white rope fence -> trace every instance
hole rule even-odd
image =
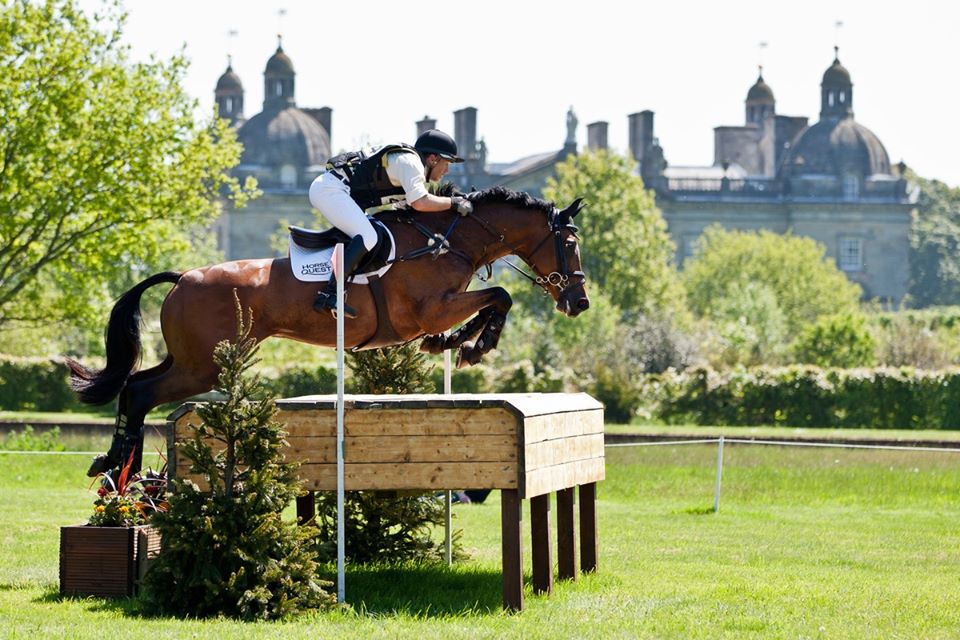
[[[817,442],[809,442],[731,438],[721,436],[714,438],[635,442],[605,444],[606,448],[669,446],[701,444],[717,444],[716,478],[713,511],[718,513],[720,506],[724,453],[724,444],[731,444],[792,447],[829,448],[900,451],[910,452],[960,453],[960,447],[939,447]],[[96,455],[101,452],[83,451],[36,451],[0,450],[0,455]],[[450,491],[446,494],[446,520],[445,553],[448,564],[452,562],[451,553]],[[161,452],[144,452],[145,455],[160,456]]]
[[[716,478],[713,511],[719,513],[722,481],[724,443],[769,446],[834,448],[872,450],[886,450],[912,452],[931,452],[960,453],[960,447],[936,447],[914,446],[881,445],[846,443],[809,442],[731,438],[720,436],[716,438],[663,441],[634,442],[605,444],[606,448],[701,444],[717,444]]]

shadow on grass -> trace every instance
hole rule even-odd
[[[401,565],[396,567],[371,566],[350,568],[345,575],[345,592],[347,602],[359,616],[402,614],[418,618],[436,618],[456,616],[486,615],[499,612],[502,606],[502,577],[499,571],[468,568],[449,569],[443,565],[429,565],[417,566]],[[154,617],[143,610],[143,603],[137,598],[105,598],[61,595],[57,587],[51,587],[33,601],[37,603],[82,602],[89,611],[98,612],[108,611],[131,617]],[[330,590],[336,592],[335,584]]]
[[[45,590],[43,594],[34,599],[34,603],[50,603],[73,602],[86,604],[88,609],[95,612],[104,611],[116,612],[129,616],[142,617],[142,607],[138,599],[129,597],[119,597],[113,598],[105,597],[62,595],[58,587],[54,586]]]
[[[382,614],[401,613],[417,617],[437,617],[487,614],[500,611],[502,604],[502,575],[499,571],[470,568],[448,568],[442,565],[402,566],[382,567],[374,566],[349,568],[345,576],[345,593],[347,602],[359,613]]]

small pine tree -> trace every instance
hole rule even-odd
[[[153,610],[181,616],[227,616],[248,619],[276,619],[332,605],[336,599],[324,589],[332,583],[317,580],[316,551],[312,542],[316,530],[281,520],[281,511],[303,490],[296,476],[297,464],[285,463],[281,451],[285,435],[280,424],[273,420],[276,410],[274,400],[265,398],[261,380],[250,372],[258,347],[243,319],[242,308],[237,300],[237,338],[234,342],[222,341],[216,348],[213,359],[221,369],[217,389],[227,397],[223,402],[201,404],[196,411],[202,421],[192,440],[178,443],[179,451],[191,461],[190,473],[202,477],[209,487],[205,491],[189,480],[176,480],[168,512],[155,515],[151,522],[162,532],[162,552],[144,579],[145,601]]]
[[[443,545],[431,539],[430,528],[444,524],[445,514],[442,500],[433,493],[406,493],[367,491],[346,493],[344,505],[346,557],[352,563],[416,561],[440,561],[443,555]],[[432,368],[414,343],[397,347],[348,353],[352,378],[351,392],[367,394],[425,393],[435,388],[430,376]],[[329,562],[336,558],[336,495],[330,492],[318,493],[317,524],[319,528],[320,558]],[[459,554],[458,536],[454,536],[455,550]]]

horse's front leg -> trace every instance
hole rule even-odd
[[[446,349],[459,347],[458,368],[478,363],[483,355],[497,346],[512,300],[505,289],[497,287],[477,291],[447,294],[423,306],[424,328],[426,333],[439,333],[463,321],[476,311],[477,315],[449,336],[428,335],[421,345],[421,350],[437,354]],[[470,342],[476,337],[476,342]]]

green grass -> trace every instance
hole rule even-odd
[[[608,449],[607,479],[599,487],[600,570],[574,583],[558,583],[551,598],[534,596],[527,585],[526,611],[516,616],[500,612],[499,505],[496,493],[485,504],[457,506],[455,521],[471,559],[449,571],[442,567],[350,568],[346,588],[351,610],[305,617],[283,624],[247,624],[226,620],[205,621],[145,618],[136,613],[132,600],[58,598],[58,526],[84,521],[92,500],[83,475],[87,460],[81,456],[0,456],[0,638],[100,638],[107,635],[158,638],[294,638],[298,637],[431,638],[954,638],[960,636],[960,461],[959,454],[766,447],[731,445],[726,449],[721,510],[712,514],[716,446],[688,445]],[[525,568],[529,577],[529,537],[527,533]]]

